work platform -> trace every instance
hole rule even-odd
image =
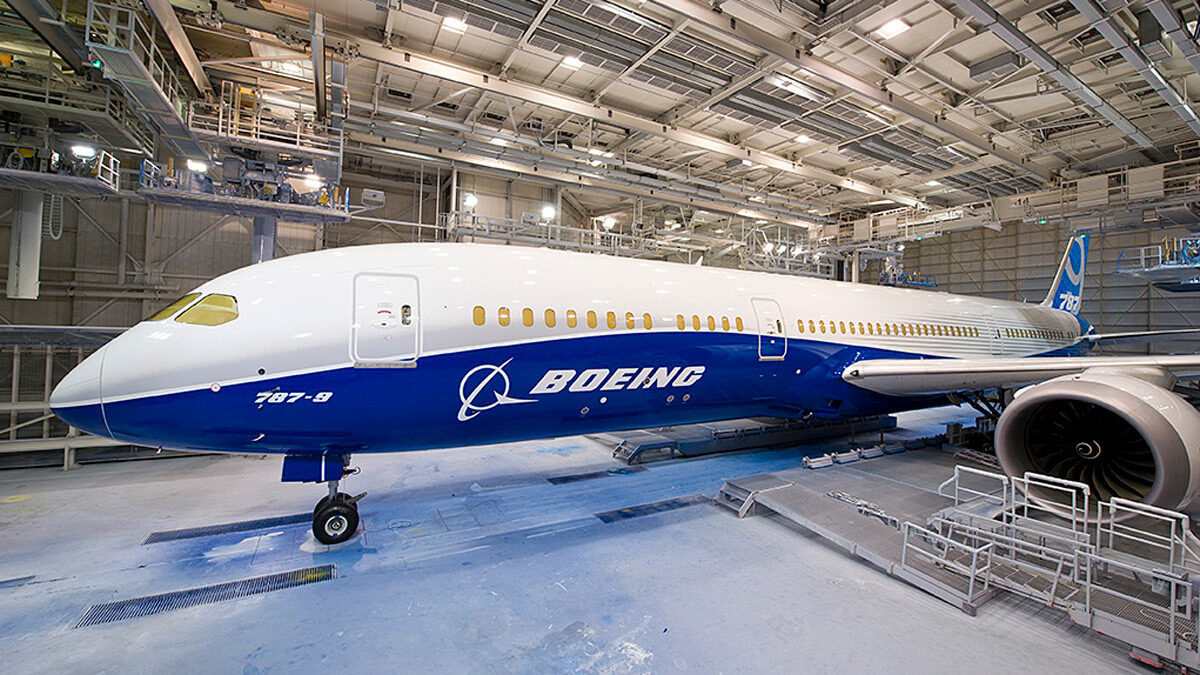
[[[1200,544],[1188,515],[1115,498],[1108,502],[1091,501],[1086,485],[1035,474],[1012,478],[976,467],[956,465],[956,456],[947,451],[929,450],[819,470],[793,469],[727,480],[715,501],[736,511],[740,517],[770,512],[816,534],[862,560],[975,616],[980,606],[1005,591],[1067,613],[1073,622],[1129,644],[1131,657],[1147,663],[1174,663],[1191,668],[1200,667],[1197,639],[1198,593],[1200,586]],[[1029,491],[1053,498],[1053,502],[1025,498]]]
[[[588,436],[613,448],[613,457],[627,464],[635,464],[684,457],[694,457],[722,452],[803,443],[845,435],[853,437],[857,434],[885,431],[896,428],[896,419],[889,415],[843,420],[811,420],[805,421],[776,418],[748,418],[654,429],[645,429],[592,435]]]

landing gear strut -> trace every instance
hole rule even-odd
[[[311,455],[296,454],[284,456],[282,476],[283,482],[328,483],[329,493],[318,502],[313,511],[313,534],[321,544],[332,545],[348,541],[356,533],[359,523],[357,503],[366,493],[353,496],[339,491],[340,482],[347,476],[358,473],[358,469],[349,467],[350,456],[346,454],[333,454]]]
[[[316,539],[323,544],[332,545],[346,542],[357,532],[359,521],[357,503],[366,493],[353,496],[338,491],[340,480],[328,481],[329,494],[321,499],[314,508],[313,523],[313,532]]]

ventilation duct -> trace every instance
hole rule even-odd
[[[969,67],[969,75],[973,80],[980,82],[1010,74],[1019,69],[1020,65],[1020,58],[1015,52],[1005,52],[995,56],[985,59]]]
[[[1147,57],[1156,62],[1161,62],[1170,58],[1171,54],[1170,46],[1160,24],[1155,18],[1151,12],[1144,10],[1136,14],[1137,26],[1137,36],[1138,44]]]

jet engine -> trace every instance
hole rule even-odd
[[[1074,375],[1062,376],[1021,390],[999,418],[995,435],[996,454],[1006,474],[1019,477],[1028,471],[1088,484],[1092,499],[1103,501],[1118,497],[1176,511],[1190,504],[1200,492],[1200,411],[1170,390],[1174,379],[1158,369],[1094,369]],[[1042,495],[1034,488],[1028,496],[1054,502],[1062,497],[1047,489]]]

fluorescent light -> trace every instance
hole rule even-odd
[[[809,136],[802,134],[794,137],[794,142],[805,144],[809,143],[813,140]]]
[[[465,33],[468,25],[465,20],[450,16],[448,16],[443,19],[442,26],[444,29],[454,33],[461,34]]]
[[[548,220],[553,219],[555,215],[555,210],[554,206],[547,204],[542,207],[541,214],[543,219]]]
[[[927,182],[926,181],[925,185],[933,187],[940,186],[941,184],[939,181],[935,180],[931,180]]]
[[[741,209],[736,213],[744,217],[751,217],[755,215],[754,211],[747,209]]]
[[[462,204],[465,209],[470,210],[475,208],[478,202],[477,196],[473,193],[464,193],[462,200]]]
[[[313,189],[317,189],[323,186],[323,179],[318,175],[309,173],[305,175],[305,180],[304,180],[306,187]]]
[[[614,217],[612,215],[603,217],[601,221],[601,225],[607,230],[612,230],[615,226],[616,222]]]
[[[907,23],[897,17],[886,23],[874,32],[878,37],[884,40],[890,39],[907,31],[910,27]]]
[[[594,147],[588,149],[588,153],[597,156],[602,156],[605,154],[603,150]]]
[[[775,244],[771,242],[767,242],[763,247],[763,252],[768,254],[772,252],[775,248]]]
[[[561,61],[561,65],[566,68],[572,70],[578,70],[583,66],[583,62],[579,58],[572,56],[567,56]]]
[[[767,224],[768,221],[764,219],[760,219],[755,221],[755,225],[756,224],[760,225]]]
[[[751,201],[757,202],[761,202],[760,203],[765,201],[765,197],[758,195],[753,195],[747,198]]]
[[[71,152],[75,157],[83,159],[90,159],[96,155],[96,149],[90,145],[82,144],[78,144],[71,147]]]
[[[491,144],[503,147],[508,145],[508,141],[502,138],[494,137],[489,141]]]
[[[792,256],[795,257],[799,255],[803,248],[799,245],[797,245],[793,247],[792,252]]]
[[[204,173],[209,169],[208,165],[204,162],[188,158],[186,161],[186,166],[189,171],[200,173]]]

